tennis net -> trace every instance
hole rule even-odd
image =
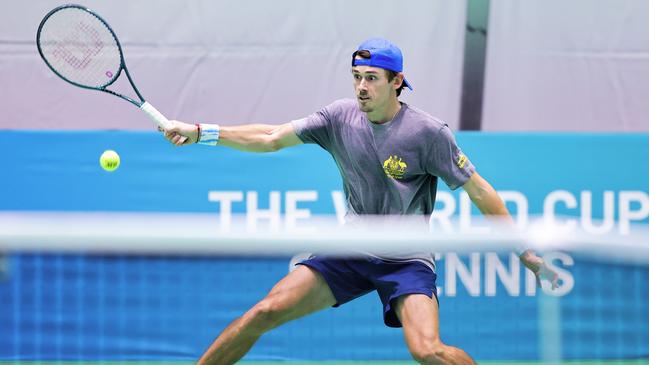
[[[512,231],[485,226],[470,232],[449,232],[420,229],[421,224],[402,220],[345,229],[326,218],[306,230],[279,230],[275,227],[245,228],[224,229],[211,214],[71,213],[35,213],[5,212],[0,214],[0,300],[0,360],[10,363],[124,363],[181,364],[193,362],[226,325],[264,296],[292,267],[302,252],[391,251],[397,241],[400,250],[436,252],[441,334],[446,343],[463,348],[481,363],[504,363],[645,364],[649,355],[649,311],[645,305],[649,294],[649,236],[644,226],[634,226],[627,235],[588,235],[578,232],[566,233],[542,224]],[[263,336],[244,360],[253,362],[288,361],[295,363],[379,363],[391,364],[411,362],[401,331],[383,326],[382,306],[376,294],[369,294],[345,305],[286,324]],[[560,286],[554,291],[536,288],[534,277],[523,268],[513,251],[522,245],[536,249],[559,274]]]

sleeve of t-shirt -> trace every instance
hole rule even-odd
[[[338,108],[338,103],[335,102],[304,118],[291,121],[295,132],[298,137],[304,143],[315,143],[326,149],[330,144],[333,124]]]
[[[475,171],[474,167],[466,155],[461,150],[458,146],[452,133],[447,126],[443,126],[433,138],[429,151],[428,162],[425,170],[432,175],[438,176],[448,185],[450,189],[454,190],[466,183]]]

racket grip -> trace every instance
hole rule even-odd
[[[149,103],[145,101],[141,106],[140,109],[146,113],[160,128],[167,129],[170,125],[169,120],[165,116]]]

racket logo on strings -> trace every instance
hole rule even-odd
[[[144,99],[134,83],[125,63],[122,48],[115,33],[104,19],[94,12],[84,6],[71,4],[57,7],[48,13],[40,23],[37,33],[37,46],[40,55],[50,69],[57,75],[66,81],[78,87],[106,92],[129,102],[144,111],[160,128],[167,129],[170,123],[166,117]],[[133,98],[107,88],[118,79],[123,70],[137,98]]]

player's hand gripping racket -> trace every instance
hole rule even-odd
[[[48,13],[40,23],[37,34],[37,44],[40,55],[52,71],[69,83],[84,88],[97,90],[112,94],[130,102],[145,112],[160,128],[165,129],[170,126],[169,120],[143,98],[132,80],[125,63],[121,46],[115,34],[108,24],[99,15],[80,5],[64,5],[54,9]],[[139,100],[139,101],[106,88],[117,80],[123,70]]]

